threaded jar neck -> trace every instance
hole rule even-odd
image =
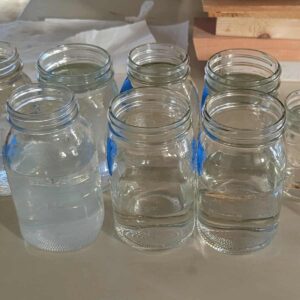
[[[108,112],[109,127],[112,134],[126,142],[138,145],[159,145],[170,142],[175,139],[179,139],[184,136],[191,127],[190,105],[187,98],[181,94],[171,90],[154,87],[143,87],[141,88],[133,89],[128,92],[123,93],[113,99]]]
[[[250,49],[228,49],[215,54],[208,61],[205,67],[205,81],[210,91],[215,92],[231,89],[250,89],[257,90],[268,93],[275,93],[279,87],[280,83],[281,68],[279,62],[271,56],[263,52]]]
[[[79,93],[98,88],[102,84],[111,79],[113,75],[111,58],[107,51],[99,47],[87,44],[64,44],[48,50],[42,53],[39,58],[37,64],[38,78],[40,82],[60,83],[69,87],[74,93]]]
[[[140,82],[146,85],[163,85],[181,80],[187,76],[190,70],[189,65],[189,58],[186,51],[174,45],[154,43],[149,43],[136,47],[129,53],[128,62],[128,74],[129,78]]]
[[[67,87],[60,85],[46,85],[42,86],[38,84],[27,84],[16,89],[7,101],[7,105],[8,119],[11,125],[18,130],[23,131],[27,131],[38,134],[57,129],[59,129],[71,122],[78,114],[78,106],[71,91]]]
[[[19,56],[17,49],[14,47],[9,43],[0,41],[0,79],[7,77],[11,77],[14,74],[22,70],[23,66],[23,65]]]
[[[206,132],[213,140],[234,146],[249,147],[255,147],[269,143],[281,137],[284,129],[286,118],[286,113],[283,104],[276,98],[268,94],[256,91],[248,90],[231,90],[233,91],[220,92],[208,97],[203,110],[203,125]]]
[[[289,129],[294,129],[295,132],[300,133],[300,90],[295,90],[297,91],[294,91],[288,95],[285,101],[285,105],[287,114],[287,121]]]

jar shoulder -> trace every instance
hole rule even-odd
[[[74,173],[77,169],[81,169],[90,164],[96,157],[95,145],[91,135],[90,128],[86,125],[84,120],[80,118],[63,128],[52,132],[38,134],[34,134],[27,132],[21,132],[13,128],[9,132],[3,151],[3,156],[6,168],[20,173],[24,172],[30,174],[43,174],[48,172],[58,174],[66,174],[69,172]]]

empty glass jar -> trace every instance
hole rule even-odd
[[[83,44],[65,44],[49,50],[41,54],[37,64],[39,82],[60,83],[65,85],[71,89],[75,94],[79,104],[80,110],[80,114],[88,120],[92,127],[92,131],[95,137],[99,159],[99,170],[101,177],[101,186],[104,191],[109,187],[109,175],[106,161],[105,146],[105,141],[107,133],[107,110],[110,102],[118,93],[116,84],[113,77],[112,64],[109,54],[103,49],[93,45]]]
[[[111,187],[115,228],[120,238],[128,244],[136,248],[154,250],[172,248],[182,243],[191,235],[194,225],[194,206],[195,180],[191,162],[192,151],[191,144],[193,136],[188,99],[178,92],[160,88],[145,87],[132,90],[121,94],[112,101],[108,114],[109,122],[108,160],[111,173]]]
[[[78,106],[71,91],[63,86],[50,86],[26,85],[14,91],[7,104],[7,109],[11,126],[4,149],[4,161],[23,238],[29,243],[39,248],[52,251],[68,251],[78,249],[94,241],[102,225],[104,213],[101,193],[99,183],[98,160],[94,139],[86,120],[78,115]]]
[[[217,92],[225,91],[235,89],[247,89],[256,90],[271,94],[276,96],[280,85],[281,68],[279,62],[271,56],[261,51],[249,49],[228,49],[215,54],[208,61],[205,67],[205,85],[202,96],[202,107],[208,94],[209,96]]]
[[[30,82],[29,77],[23,73],[23,65],[20,58],[16,48],[8,43],[0,41],[0,148],[2,148],[5,142],[6,137],[9,130],[9,125],[6,121],[6,102],[13,90],[22,85]],[[9,195],[10,191],[5,170],[3,165],[2,150],[0,152],[0,195]]]
[[[277,99],[270,95],[256,91],[244,90],[221,92],[207,98],[203,113],[203,124],[204,130],[201,141],[202,165],[201,175],[199,179],[200,197],[198,204],[198,227],[203,237],[210,246],[219,251],[235,254],[248,252],[259,249],[270,243],[276,231],[279,217],[285,172],[286,160],[283,133],[285,122],[285,110],[283,104]]]
[[[290,199],[300,201],[300,90],[298,90],[293,92],[287,97],[285,102],[287,114],[287,124],[285,134],[286,139],[287,155],[287,176],[285,186],[285,195]]]

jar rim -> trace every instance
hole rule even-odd
[[[22,64],[20,60],[18,52],[16,47],[11,44],[11,43],[3,41],[0,41],[0,54],[1,53],[4,57],[5,58],[0,60],[0,77],[4,77],[9,75],[14,72],[14,71],[19,69],[22,68]],[[3,49],[6,53],[7,54],[2,53],[1,52],[3,52]]]
[[[114,132],[119,131],[126,132],[137,135],[143,139],[147,137],[155,137],[158,139],[162,136],[174,136],[179,135],[186,131],[191,126],[190,114],[191,116],[189,100],[183,94],[166,88],[152,87],[140,87],[121,93],[112,100],[108,112],[108,118],[110,127]],[[166,104],[166,99],[176,105],[176,108],[184,110],[176,119],[169,123],[162,124],[158,126],[139,126],[135,124],[131,124],[123,120],[119,117],[123,112],[127,112],[129,108],[137,108],[139,104],[141,108],[146,103],[141,103],[141,96],[143,100],[151,104],[156,103],[161,105]],[[138,136],[136,142],[140,142]]]
[[[212,61],[221,55],[226,54],[234,55],[234,54],[243,56],[243,57],[256,59],[257,61],[261,61],[265,62],[268,61],[275,65],[275,71],[271,75],[261,79],[257,80],[247,80],[247,82],[254,86],[258,84],[263,85],[268,83],[271,81],[275,80],[280,77],[281,73],[281,67],[277,59],[265,52],[259,50],[248,48],[233,48],[229,49],[226,49],[218,52],[212,55],[207,62],[206,66],[206,70],[215,77],[216,77],[218,81],[223,82],[246,82],[243,80],[239,80],[238,78],[232,79],[228,78],[224,79],[223,76],[217,73],[213,69],[211,65]],[[231,84],[226,84],[229,85]]]
[[[208,132],[219,140],[223,140],[231,144],[261,144],[263,139],[270,141],[279,136],[283,131],[286,119],[286,111],[284,106],[279,99],[269,94],[263,92],[244,89],[238,90],[230,90],[217,93],[208,97],[203,110],[203,121],[204,127]],[[255,99],[267,102],[271,105],[272,103],[277,108],[279,116],[277,116],[275,121],[270,124],[266,125],[261,128],[240,128],[223,124],[219,121],[215,119],[213,114],[208,111],[208,106],[214,101],[222,99],[230,98],[234,99],[234,97],[239,97],[239,105],[242,105],[242,98],[246,99]],[[225,102],[228,108],[234,108],[228,99]]]
[[[295,90],[293,91],[289,94],[288,95],[285,100],[285,105],[287,112],[288,117],[288,121],[293,121],[293,126],[299,126],[300,124],[300,119],[298,114],[297,113],[293,113],[292,109],[298,104],[300,107],[300,88],[299,90]]]
[[[148,43],[142,44],[134,48],[129,52],[128,59],[128,74],[132,76],[136,79],[147,83],[147,79],[151,81],[151,77],[159,78],[165,82],[170,79],[166,78],[176,74],[177,73],[171,81],[179,80],[186,76],[189,71],[189,56],[187,52],[182,48],[176,45],[168,43],[152,43]],[[146,63],[139,63],[135,57],[138,57],[140,60],[142,55],[147,55],[147,61],[154,63],[167,63],[172,58],[177,60],[177,62],[173,64],[170,63],[170,66],[164,70],[160,70],[159,74],[150,69],[140,68]],[[159,55],[167,54],[163,61],[160,56],[153,56],[153,54],[156,50]],[[174,53],[172,57],[172,50]]]
[[[64,85],[52,84],[43,85],[36,83],[29,83],[21,86],[14,90],[8,99],[6,104],[8,115],[8,119],[12,126],[20,130],[29,129],[33,131],[43,131],[51,128],[56,128],[65,124],[74,119],[78,113],[78,107],[72,91]],[[50,112],[47,106],[47,111],[40,112],[38,105],[34,113],[25,110],[21,111],[20,109],[31,103],[35,103],[37,101],[43,104],[44,98],[47,98],[48,101],[53,100],[57,101],[62,100],[61,105],[51,111]],[[34,124],[33,128],[30,127]]]
[[[89,82],[93,83],[98,80],[103,78],[105,81],[111,78],[113,74],[111,69],[112,67],[112,61],[110,56],[108,52],[104,49],[98,46],[90,44],[80,43],[65,43],[49,49],[41,53],[38,59],[36,64],[38,72],[39,80],[44,81],[48,81],[52,79],[59,83],[63,83],[63,84],[76,89],[78,85],[80,86],[89,84]],[[73,51],[85,51],[87,55],[85,56],[85,60],[93,60],[92,64],[98,67],[96,70],[78,74],[63,74],[63,75],[53,72],[57,67],[64,66],[71,63],[66,59],[73,56],[69,54]],[[61,63],[51,62],[51,58],[62,53],[64,53],[64,57],[60,59]],[[89,55],[100,55],[104,62],[101,62],[100,58],[89,57]],[[77,80],[76,84],[72,83]],[[49,64],[47,67],[47,63]]]

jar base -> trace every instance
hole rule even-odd
[[[194,227],[194,221],[189,221],[188,223],[169,226],[151,227],[142,228],[140,227],[138,228],[125,226],[120,224],[115,220],[115,228],[118,235],[121,240],[130,246],[135,248],[139,250],[165,250],[177,247],[183,244],[192,234]]]
[[[300,189],[289,189],[284,191],[284,197],[289,200],[295,201],[296,202],[300,202]]]
[[[215,250],[222,253],[229,254],[245,254],[260,250],[270,244],[277,230],[277,223],[272,226],[267,228],[264,230],[245,230],[239,229],[217,228],[208,226],[201,224],[198,220],[197,225],[198,231],[206,243]]]
[[[0,196],[7,196],[11,195],[11,191],[8,183],[7,176],[6,172],[3,170],[1,171],[0,172]]]
[[[24,223],[20,223],[21,232],[25,241],[34,246],[42,250],[54,252],[75,251],[85,247],[92,243],[97,237],[103,222],[103,217],[98,212],[89,217],[79,221],[59,224],[28,225]]]

